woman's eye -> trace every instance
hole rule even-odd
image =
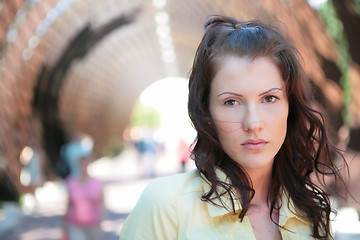
[[[230,99],[228,101],[227,99],[224,103],[224,105],[228,106],[232,106],[236,105],[237,101],[236,103],[236,100]]]
[[[264,98],[264,102],[268,103],[272,103],[279,99],[278,97],[271,95],[269,96],[267,96]]]

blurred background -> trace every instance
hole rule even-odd
[[[195,135],[187,116],[187,79],[195,52],[203,33],[203,25],[206,17],[212,14],[223,14],[242,19],[258,19],[277,24],[286,31],[302,55],[305,69],[311,81],[314,92],[314,106],[328,115],[327,126],[334,144],[347,151],[345,156],[349,162],[351,174],[349,185],[354,197],[360,198],[360,85],[360,0],[137,0],[0,0],[0,239],[62,239],[62,218],[66,210],[67,194],[64,180],[69,174],[69,164],[61,153],[63,147],[72,142],[76,134],[85,134],[92,139],[93,162],[89,166],[89,174],[104,181],[105,215],[100,227],[105,233],[105,239],[116,239],[123,223],[147,183],[155,177],[191,170],[195,166],[188,158],[188,147]],[[359,204],[353,200],[346,202],[334,195],[332,200],[339,211],[333,225],[337,239],[360,239]]]

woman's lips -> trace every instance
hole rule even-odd
[[[250,150],[260,150],[264,148],[267,144],[268,142],[264,140],[260,139],[252,140],[253,139],[249,140],[248,140],[241,144],[245,149]]]

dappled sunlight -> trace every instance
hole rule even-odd
[[[161,124],[160,129],[163,139],[169,140],[181,137],[186,139],[193,140],[195,135],[195,131],[191,125],[188,115],[187,109],[188,87],[188,80],[184,78],[167,78],[156,81],[142,92],[140,96],[140,101],[144,104],[151,106],[158,110],[161,116]]]

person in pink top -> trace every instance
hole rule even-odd
[[[104,201],[103,192],[103,183],[98,179],[91,177],[88,172],[88,166],[91,161],[91,153],[88,151],[84,151],[84,156],[79,155],[77,174],[70,174],[66,179],[66,184],[68,192],[68,207],[65,216],[65,234],[67,239],[72,240],[97,240],[102,239],[102,232],[100,225],[103,218]]]

